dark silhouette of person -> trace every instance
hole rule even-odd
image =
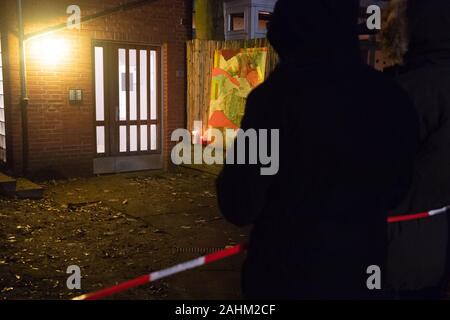
[[[337,1],[333,0],[279,0],[268,29],[268,39],[280,57],[280,63],[264,83],[255,89],[248,98],[241,129],[280,129],[279,172],[275,175],[267,176],[261,175],[262,162],[255,165],[225,165],[217,181],[218,202],[222,213],[228,221],[239,226],[253,225],[247,256],[242,275],[243,296],[247,299],[376,299],[385,297],[382,284],[386,253],[387,221],[388,211],[396,206],[405,194],[410,181],[412,157],[416,149],[418,137],[418,120],[410,101],[402,90],[383,75],[366,65],[361,58],[357,33],[358,0]]]
[[[401,205],[395,210],[394,215],[421,213],[450,206],[450,2],[446,0],[396,0],[386,12],[387,18],[382,34],[384,46],[384,54],[399,64],[385,71],[398,82],[411,98],[419,115],[420,123],[420,146],[415,158],[411,188]],[[398,297],[406,299],[440,299],[445,277],[448,242],[448,218],[446,212],[426,219],[410,222],[401,222],[389,226],[388,269],[387,281],[389,285],[398,292]]]

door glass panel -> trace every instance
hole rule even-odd
[[[156,51],[152,50],[150,56],[150,83],[151,105],[151,120],[157,120],[157,70],[156,55]]]
[[[120,140],[120,146],[119,151],[122,152],[126,152],[127,150],[127,127],[125,126],[120,126],[120,134],[119,132]]]
[[[127,92],[126,77],[126,50],[124,49],[119,49],[119,118],[122,122],[127,120],[126,101]]]
[[[104,76],[103,53],[103,47],[95,47],[95,85],[96,107],[96,121],[104,121]]]
[[[140,50],[140,120],[147,120],[147,96],[148,98],[147,91],[147,80],[148,76],[147,71],[147,64],[148,66],[147,59],[147,51],[145,50]]]
[[[151,150],[157,150],[157,129],[156,131],[157,127],[156,125],[151,125],[151,130],[150,134],[151,140]]]
[[[4,86],[3,77],[3,72],[2,57],[1,38],[1,34],[0,37],[0,162],[6,162],[6,132],[5,115],[5,111],[4,106],[5,108],[4,99],[4,91],[3,84]]]
[[[97,140],[97,153],[102,154],[100,153],[105,153],[105,127],[103,126],[99,126],[96,128]]]
[[[130,104],[130,120],[135,121],[133,120],[137,120],[137,88],[136,84],[137,80],[137,69],[136,50],[132,49],[134,50],[129,50],[129,72],[130,84],[129,88]]]
[[[146,125],[141,125],[140,130],[140,139],[141,147],[140,145],[141,151],[148,151],[148,126]]]
[[[130,125],[130,151],[133,152],[137,151],[137,127],[136,125],[132,125],[131,127]]]

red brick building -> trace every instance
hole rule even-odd
[[[174,129],[185,127],[186,89],[185,71],[186,65],[186,42],[192,35],[192,1],[186,0],[30,0],[22,1],[25,42],[26,83],[28,104],[25,109],[21,101],[21,76],[17,0],[1,0],[0,5],[0,27],[2,66],[0,71],[0,159],[2,166],[16,174],[74,176],[162,168],[168,165],[171,146],[170,135]],[[81,29],[67,27],[67,19],[77,13],[69,5],[76,5],[80,9]]]

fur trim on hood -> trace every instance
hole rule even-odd
[[[392,0],[385,13],[383,28],[381,34],[381,40],[385,55],[392,62],[397,64],[408,63],[421,60],[436,61],[449,60],[450,56],[450,0]]]
[[[389,60],[389,64],[403,64],[403,60],[405,55],[408,50],[409,42],[409,37],[407,17],[408,0],[392,0],[389,4],[384,12],[383,21],[383,26],[380,35],[380,37],[382,48],[385,58]]]

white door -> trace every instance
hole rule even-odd
[[[94,162],[94,173],[104,173],[159,169],[163,167],[161,105],[161,48],[149,46],[114,43],[99,43],[94,46],[95,74],[95,90],[96,112],[95,126],[97,150],[97,156]]]

